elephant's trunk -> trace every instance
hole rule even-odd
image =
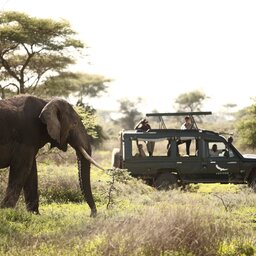
[[[96,216],[97,212],[96,206],[93,198],[91,190],[90,175],[90,166],[91,162],[86,158],[82,156],[85,154],[81,152],[80,150],[76,150],[78,164],[79,178],[79,182],[81,190],[91,210],[91,216],[94,217]]]

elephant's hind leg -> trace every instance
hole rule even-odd
[[[31,149],[31,148],[24,145],[21,145],[16,147],[15,154],[13,155],[17,156],[13,158],[10,167],[8,185],[6,191],[5,197],[1,203],[1,207],[7,207],[11,208],[15,207],[20,195],[21,191],[24,186],[26,181],[30,174],[34,159],[34,149]]]
[[[12,178],[14,176],[15,176],[16,171],[14,168],[10,167],[9,176],[8,186],[6,190],[5,196],[2,202],[1,203],[1,208],[14,208],[19,198],[19,196],[23,186],[22,181],[21,179],[17,180]]]
[[[24,187],[23,187],[26,205],[27,210],[34,213],[39,214],[39,203],[38,188],[38,184],[37,169],[36,160],[34,159],[33,163],[29,176],[28,176],[26,181]]]

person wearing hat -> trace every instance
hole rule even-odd
[[[148,122],[144,117],[143,119],[142,119],[135,125],[134,129],[140,132],[143,132],[148,131],[152,128],[151,127]],[[153,154],[155,143],[156,142],[150,141],[145,141],[148,153],[149,153],[149,156],[152,156]]]
[[[147,131],[151,129],[151,127],[148,122],[144,117],[143,119],[142,119],[135,125],[134,129],[138,131]]]

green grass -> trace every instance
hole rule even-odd
[[[107,211],[104,205],[99,205],[99,215],[95,218],[89,218],[89,208],[84,204],[69,203],[65,204],[46,204],[41,206],[41,216],[27,213],[21,205],[16,209],[5,209],[0,211],[1,227],[0,232],[1,236],[0,253],[6,255],[141,255],[167,255],[175,252],[180,255],[235,255],[240,250],[255,251],[255,217],[256,207],[254,194],[248,194],[250,201],[246,203],[245,200],[239,205],[244,194],[233,196],[233,204],[238,207],[226,212],[215,196],[176,191],[162,192],[155,191],[148,195],[148,200],[142,200],[130,195],[129,202],[120,201]],[[231,247],[234,252],[233,254],[227,254]]]
[[[26,212],[22,198],[15,209],[0,209],[0,255],[55,255],[168,255],[185,256],[216,255],[223,256],[256,255],[256,194],[244,186],[213,184],[215,185],[195,185],[190,187],[188,191],[175,190],[171,191],[157,191],[137,180],[130,178],[122,182],[122,175],[114,183],[114,190],[109,194],[112,178],[107,174],[92,168],[92,186],[98,209],[98,214],[96,218],[89,218],[90,212],[88,205],[84,202],[79,188],[76,166],[65,165],[41,164],[39,168],[40,215],[34,215]],[[1,173],[1,185],[6,185],[6,175]],[[110,198],[111,196],[111,205],[107,208]]]

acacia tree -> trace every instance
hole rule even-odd
[[[197,90],[181,94],[176,98],[175,102],[177,105],[177,111],[200,111],[202,106],[203,101],[207,98],[208,98],[204,93]]]
[[[82,73],[60,72],[58,76],[48,77],[44,84],[37,88],[35,94],[43,96],[45,95],[52,96],[57,96],[55,95],[67,97],[71,94],[78,99],[78,105],[84,104],[83,101],[85,97],[95,97],[102,93],[106,92],[107,88],[106,84],[112,80],[100,75]]]
[[[50,19],[35,18],[19,12],[2,12],[0,15],[0,68],[1,88],[16,88],[17,93],[32,93],[43,80],[48,76],[57,74],[65,69],[68,65],[76,63],[71,53],[78,52],[85,47],[81,41],[74,38],[76,34],[71,28],[69,22],[64,20],[60,21],[54,21]]]
[[[127,129],[133,129],[136,123],[137,120],[138,122],[138,118],[142,116],[142,113],[137,110],[138,105],[140,104],[142,99],[141,98],[137,98],[135,101],[131,101],[127,99],[123,99],[119,100],[120,105],[119,110],[119,111],[122,115],[122,116],[117,122],[122,125],[122,128]]]

